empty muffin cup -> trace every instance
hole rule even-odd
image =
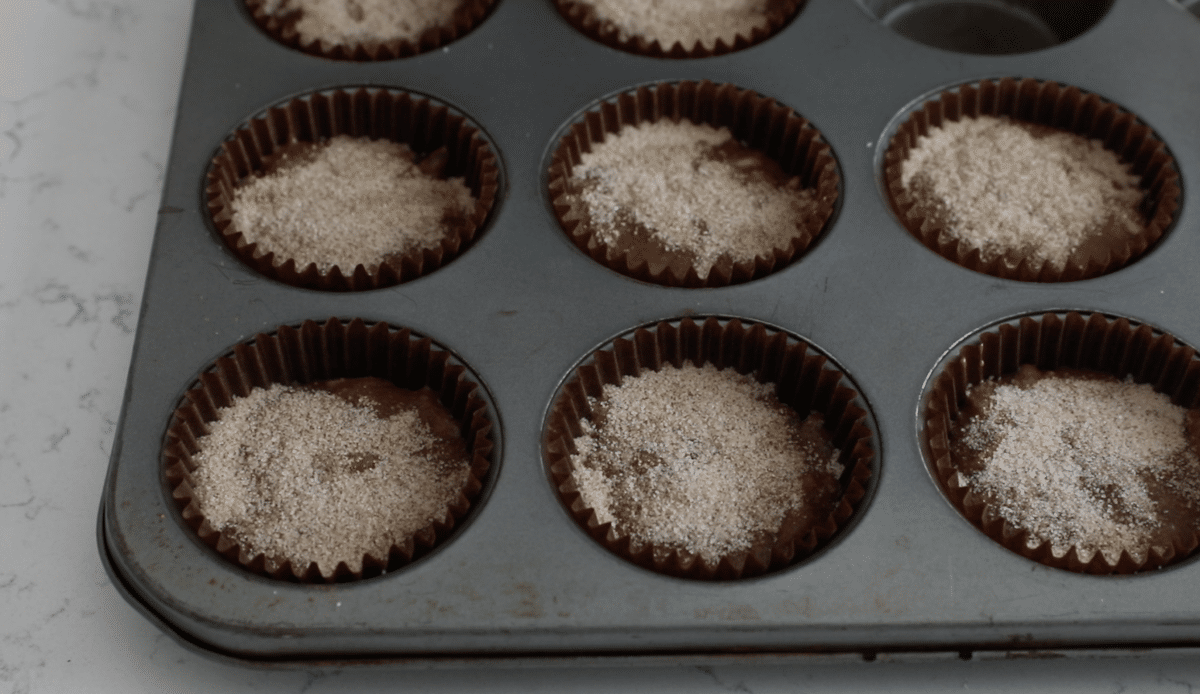
[[[345,2],[331,2],[320,0],[245,0],[246,7],[254,21],[264,32],[283,45],[309,54],[331,59],[364,62],[396,59],[427,52],[446,45],[468,33],[481,23],[494,6],[496,0],[406,0],[402,2],[371,0],[352,0]]]
[[[549,168],[549,195],[560,224],[572,241],[593,259],[615,271],[646,282],[675,287],[718,287],[755,280],[779,270],[800,258],[829,224],[839,198],[841,177],[831,148],[810,123],[790,109],[758,94],[726,84],[688,81],[641,87],[600,103],[568,127],[552,156]]]
[[[429,339],[386,324],[332,319],[322,324],[311,321],[255,336],[212,364],[185,393],[168,426],[162,457],[164,480],[183,521],[201,542],[243,569],[278,580],[317,584],[357,580],[400,569],[444,542],[477,503],[493,460],[493,415],[486,394],[467,368]]]
[[[932,376],[923,401],[921,443],[931,473],[952,505],[988,537],[1012,551],[1048,566],[1090,574],[1127,574],[1168,565],[1189,556],[1200,543],[1200,364],[1194,349],[1153,328],[1103,314],[1069,312],[1020,317],[983,330],[947,356]]]
[[[1050,81],[1008,78],[965,84],[942,92],[912,112],[893,133],[883,159],[884,187],[892,207],[903,226],[931,250],[968,269],[998,277],[1029,282],[1061,282],[1088,279],[1119,270],[1142,256],[1173,224],[1180,202],[1179,174],[1173,157],[1152,129],[1130,113],[1096,95]]]
[[[550,406],[544,428],[543,457],[562,504],[585,532],[614,554],[647,569],[672,576],[699,579],[741,579],[783,569],[810,557],[847,529],[877,477],[877,447],[871,415],[847,376],[826,357],[799,339],[763,325],[713,317],[662,322],[633,330],[594,352],[569,375]]]
[[[1114,0],[1075,0],[1067,3],[1062,0],[857,0],[870,14],[897,33],[920,43],[945,50],[963,53],[992,55],[1026,53],[1041,50],[1067,42],[1088,31],[1105,17]]]
[[[362,88],[316,92],[268,109],[234,132],[220,147],[208,171],[205,193],[213,226],[228,247],[242,262],[265,276],[293,286],[329,291],[359,291],[386,287],[416,279],[439,268],[465,251],[478,235],[495,204],[499,187],[497,156],[479,129],[463,116],[430,99],[391,89]]]

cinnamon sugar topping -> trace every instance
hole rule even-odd
[[[1048,540],[1056,558],[1076,546],[1082,562],[1090,562],[1097,551],[1113,566],[1125,550],[1137,562],[1144,561],[1150,545],[1167,546],[1177,517],[1188,519],[1180,530],[1191,531],[1200,509],[1200,461],[1196,449],[1197,417],[1146,385],[1090,372],[1044,373],[1027,366],[1007,382],[987,381],[969,390],[969,417],[955,426],[952,441],[963,479],[975,493],[984,496],[1011,525],[1031,532],[1028,544],[1033,549]]]
[[[416,250],[437,248],[451,230],[465,223],[476,202],[461,178],[442,180],[423,171],[406,144],[339,135],[320,145],[304,144],[285,149],[266,174],[245,179],[235,190],[231,205],[233,228],[244,235],[247,243],[259,243],[260,252],[274,252],[279,262],[294,258],[298,271],[313,262],[322,273],[336,265],[348,275],[360,263],[373,273],[384,260]]]
[[[948,121],[918,139],[901,168],[901,184],[933,220],[945,226],[945,233],[981,251],[983,263],[1010,253],[1030,255],[1062,271],[1071,255],[1100,233],[1134,236],[1143,232],[1146,224],[1138,208],[1144,195],[1137,176],[1098,140],[1089,140],[1076,134],[989,116]]]
[[[685,119],[677,122],[666,120],[625,127],[581,155],[581,164],[574,167],[571,176],[590,217],[588,222],[599,240],[612,247],[641,230],[669,252],[688,255],[701,278],[706,277],[720,256],[727,255],[736,263],[770,255],[774,249],[786,248],[803,231],[802,222],[816,212],[816,191],[802,188],[798,177],[787,178],[774,162],[734,141],[728,129],[696,124]]]
[[[573,478],[585,504],[594,509],[601,523],[613,522],[616,530],[631,537],[635,544],[686,550],[711,563],[769,540],[789,518],[822,519],[828,515],[843,467],[818,414],[804,420],[774,397],[774,387],[729,369],[719,370],[709,363],[700,369],[689,363],[678,369],[671,366],[625,378],[621,386],[605,385],[601,400],[589,400],[594,417],[580,421],[585,433],[573,442],[579,453],[572,456]]]
[[[266,0],[263,9],[268,15],[284,16],[294,13],[300,13],[295,28],[305,43],[321,40],[334,44],[349,45],[359,43],[384,42],[397,39],[415,41],[428,29],[451,24],[455,10],[462,4],[458,0]]]
[[[448,515],[447,509],[460,495],[469,474],[464,443],[446,439],[442,419],[452,420],[429,391],[405,392],[405,406],[393,401],[385,405],[354,394],[366,392],[352,383],[338,392],[276,384],[267,389],[258,388],[220,411],[208,434],[199,439],[193,475],[196,502],[211,526],[234,537],[252,557],[261,553],[280,562],[286,558],[302,572],[314,561],[323,575],[331,576],[341,561],[353,571],[361,571],[365,553],[386,561],[391,548]]]
[[[650,41],[657,40],[664,51],[669,51],[676,42],[689,51],[699,44],[711,49],[719,38],[729,45],[733,44],[737,36],[749,38],[755,28],[766,28],[767,22],[768,0],[582,0],[583,4],[592,7],[599,19],[615,26],[622,41],[630,41],[635,35]]]

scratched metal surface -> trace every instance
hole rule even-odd
[[[98,525],[102,555],[126,596],[165,629],[198,648],[241,658],[312,659],[462,654],[600,654],[792,650],[1124,645],[1200,643],[1200,567],[1193,563],[1146,575],[1117,578],[1078,575],[1034,564],[992,543],[953,510],[929,478],[918,447],[916,413],[926,377],[948,348],[964,336],[1008,316],[1057,309],[1096,310],[1144,321],[1200,346],[1198,217],[1187,200],[1200,158],[1200,21],[1166,0],[1118,0],[1103,22],[1072,42],[1035,53],[1007,56],[962,55],[920,45],[894,34],[850,0],[812,0],[779,35],[746,51],[699,61],[660,60],[620,53],[586,39],[564,22],[548,0],[503,0],[482,26],[445,49],[410,59],[370,64],[332,62],[291,51],[262,36],[235,0],[198,0],[170,162],[125,401]],[[214,558],[179,522],[160,478],[159,451],[171,409],[198,372],[237,343],[281,325],[332,316],[383,320],[412,328],[449,347],[478,374],[492,395],[503,442],[487,500],[455,540],[412,567],[376,579],[334,586],[281,585]],[[857,525],[816,560],[758,580],[704,584],[659,576],[628,564],[593,543],[568,517],[549,486],[538,448],[545,409],[564,375],[593,348],[636,325],[692,313],[726,315],[767,322],[808,339],[842,364],[861,389],[879,428],[881,475]],[[937,257],[900,228],[878,189],[879,147],[898,114],[920,96],[967,80],[1026,75],[1079,86],[1128,107],[1156,130],[1177,157],[1185,189],[1182,211],[1168,236],[1135,265],[1099,279],[1060,285],[1029,285],[975,274]],[[679,78],[728,82],[776,98],[812,121],[835,150],[845,193],[836,219],[808,255],[783,271],[741,286],[707,290],[668,289],[632,281],[595,264],[569,243],[549,210],[544,178],[548,150],[565,124],[600,98],[638,84]],[[428,94],[462,111],[489,134],[503,160],[504,190],[488,229],[468,253],[429,277],[388,289],[351,295],[294,289],[259,277],[228,253],[206,221],[200,188],[212,151],[238,124],[273,103],[311,90],[363,84],[391,86]]]

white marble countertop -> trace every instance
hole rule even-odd
[[[618,688],[672,692],[777,692],[880,689],[891,691],[1014,691],[1034,685],[1051,691],[1190,691],[1200,678],[1200,651],[1094,652],[1035,658],[1025,654],[976,654],[969,662],[947,654],[882,656],[870,663],[858,656],[742,658],[701,661],[659,660],[618,667],[596,661],[449,663],[380,667],[267,669],[212,659],[187,650],[144,619],[119,597],[101,566],[96,549],[96,514],[128,368],[180,82],[193,0],[0,0],[0,473],[0,692],[190,692],[230,690],[286,692],[361,690],[530,691],[606,691]]]

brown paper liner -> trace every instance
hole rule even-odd
[[[709,317],[699,323],[689,318],[639,328],[597,351],[568,377],[548,412],[543,440],[543,457],[563,505],[586,532],[608,550],[637,565],[664,574],[693,579],[736,579],[759,575],[795,564],[822,548],[853,517],[873,478],[875,459],[869,415],[847,377],[824,356],[809,350],[809,345],[762,325]],[[792,528],[779,533],[773,544],[759,546],[723,557],[714,565],[689,552],[653,545],[634,547],[629,536],[620,534],[611,523],[599,523],[595,511],[584,503],[574,483],[570,456],[578,452],[573,439],[583,434],[580,421],[591,416],[588,398],[600,398],[605,384],[619,385],[625,376],[636,376],[644,370],[660,370],[667,363],[680,368],[686,360],[700,366],[707,363],[753,375],[761,382],[775,383],[778,399],[804,417],[813,412],[823,415],[845,470],[840,479],[842,494],[823,521],[810,527]]]
[[[575,244],[596,261],[616,271],[639,280],[667,286],[686,287],[720,287],[761,278],[792,263],[804,253],[832,218],[842,182],[832,150],[810,123],[790,109],[756,93],[727,84],[685,81],[643,87],[620,95],[587,112],[581,121],[572,125],[552,155],[548,185],[552,204],[562,227]],[[728,128],[736,140],[776,161],[788,176],[799,176],[803,187],[816,189],[817,212],[806,220],[789,245],[750,261],[734,263],[728,255],[721,256],[706,277],[701,278],[692,263],[681,257],[652,260],[604,244],[591,229],[585,207],[577,197],[581,190],[570,181],[572,168],[581,163],[581,154],[625,126],[665,119],[676,121],[685,118],[695,123]]]
[[[1174,404],[1187,408],[1200,407],[1200,362],[1195,351],[1172,336],[1122,318],[1110,318],[1101,314],[1068,312],[1021,318],[988,330],[959,350],[933,379],[925,404],[922,443],[927,462],[943,493],[966,518],[993,540],[1014,552],[1051,567],[1092,574],[1127,574],[1159,567],[1185,559],[1200,543],[1196,528],[1175,528],[1170,546],[1145,548],[1146,560],[1139,563],[1125,550],[1115,565],[1109,563],[1100,551],[1085,563],[1074,546],[1059,558],[1053,555],[1050,541],[1029,548],[1030,533],[1009,523],[965,484],[951,455],[950,430],[965,404],[969,386],[1016,372],[1022,365],[1030,364],[1045,372],[1065,368],[1089,370],[1151,384],[1156,391],[1169,395]]]
[[[1003,78],[962,85],[929,100],[897,129],[884,156],[885,185],[893,209],[904,226],[927,247],[963,267],[997,277],[1030,282],[1063,282],[1092,278],[1118,270],[1141,256],[1173,223],[1181,195],[1176,161],[1150,127],[1117,105],[1072,86],[1032,79]],[[943,233],[944,226],[906,192],[901,184],[901,168],[918,139],[948,120],[981,116],[1006,116],[1017,121],[1046,126],[1099,140],[1133,168],[1146,195],[1140,208],[1145,221],[1145,232],[1133,238],[1123,231],[1106,230],[1100,234],[1110,241],[1085,244],[1071,255],[1061,271],[1015,251],[984,262],[980,250]]]
[[[265,9],[268,0],[245,0],[246,7],[256,24],[268,35],[285,46],[316,56],[337,60],[365,62],[397,59],[428,52],[446,45],[465,35],[478,26],[494,7],[496,0],[463,0],[449,24],[431,27],[423,32],[415,41],[407,39],[394,39],[386,41],[355,42],[347,44],[319,40],[304,42],[295,27],[301,12],[293,12],[283,15],[268,14]]]
[[[593,40],[622,51],[650,57],[682,59],[703,58],[739,51],[759,43],[772,36],[795,17],[807,0],[770,0],[760,25],[755,27],[748,36],[736,35],[731,45],[723,39],[718,39],[710,49],[698,40],[690,48],[677,42],[669,46],[662,46],[657,39],[649,40],[640,34],[622,38],[620,28],[610,21],[601,19],[591,4],[577,0],[553,0],[561,15],[576,29]]]
[[[230,249],[247,265],[268,277],[294,286],[329,291],[360,291],[392,286],[426,275],[457,257],[472,243],[493,208],[499,186],[499,172],[496,154],[477,128],[464,117],[433,101],[394,90],[361,88],[353,91],[337,90],[314,93],[271,108],[232,134],[222,145],[212,161],[206,180],[206,203],[215,228]],[[264,159],[286,144],[315,143],[342,135],[390,140],[408,145],[417,155],[425,155],[445,146],[448,156],[443,177],[463,177],[476,202],[467,224],[449,233],[438,248],[414,250],[383,262],[371,273],[363,265],[320,272],[314,262],[299,268],[294,260],[261,250],[232,227],[232,200],[237,184],[264,169]]]
[[[308,320],[297,328],[286,326],[239,345],[207,369],[181,399],[168,428],[163,453],[164,477],[183,519],[202,542],[245,570],[276,579],[306,583],[343,582],[367,578],[397,569],[419,558],[443,541],[478,498],[491,463],[493,424],[486,405],[465,367],[452,362],[450,354],[436,347],[431,340],[383,323],[368,324],[358,318],[346,323],[332,318],[323,324]],[[299,385],[318,381],[373,376],[410,390],[430,387],[457,421],[471,457],[470,474],[457,499],[438,518],[383,556],[364,555],[362,569],[354,572],[342,561],[336,567],[296,566],[286,559],[251,554],[231,536],[211,526],[194,499],[193,456],[198,450],[197,439],[210,432],[208,424],[218,418],[218,409],[230,405],[234,397],[246,397],[254,387],[267,387],[275,383]]]

